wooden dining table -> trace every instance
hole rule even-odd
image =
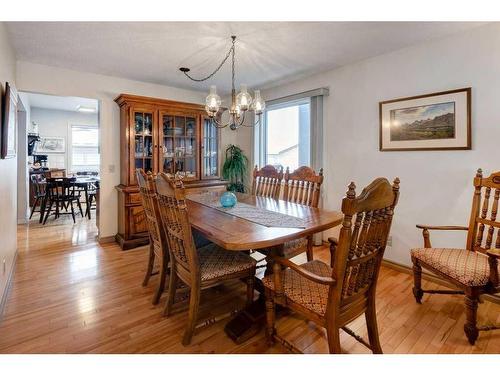
[[[332,228],[341,224],[344,215],[340,212],[310,207],[272,198],[260,197],[236,192],[238,202],[245,203],[262,209],[296,217],[302,219],[303,227],[271,227],[233,215],[228,211],[223,211],[190,198],[187,194],[187,205],[191,226],[212,242],[227,250],[238,251],[269,249],[276,255],[285,242],[309,236]],[[257,333],[265,323],[265,307],[262,286],[259,279],[257,279],[256,288],[261,292],[259,299],[236,315],[225,327],[225,331],[237,344],[245,341]],[[223,192],[212,192],[207,194],[219,195]],[[273,272],[269,268],[266,272]]]

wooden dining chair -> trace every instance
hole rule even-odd
[[[277,339],[291,348],[295,348],[278,335],[275,329],[275,303],[285,306],[326,328],[330,353],[341,353],[339,329],[343,330],[376,353],[382,353],[377,327],[375,303],[375,294],[378,275],[390,228],[394,211],[399,195],[399,178],[395,179],[392,186],[385,178],[377,178],[356,197],[354,182],[350,184],[346,196],[342,202],[343,222],[335,255],[334,268],[316,259],[300,266],[282,257],[272,256],[274,263],[273,267],[274,273],[263,278],[263,284],[265,288],[267,327],[266,332],[270,345]],[[365,315],[369,339],[369,343],[345,326],[364,313]]]
[[[43,215],[44,213],[43,206],[46,195],[46,183],[44,178],[42,174],[32,174],[30,177],[33,188],[33,198],[35,199],[33,204],[29,218],[31,221],[32,215],[33,217],[34,212],[39,212],[40,214],[40,223],[43,219]],[[39,206],[39,210],[36,211],[36,206]]]
[[[500,222],[497,217],[500,193],[500,172],[493,173],[485,179],[480,168],[474,179],[474,192],[469,223],[468,227],[462,226],[441,226],[417,225],[423,232],[424,248],[411,249],[411,258],[413,263],[414,283],[413,293],[417,302],[421,304],[424,293],[437,294],[464,294],[466,321],[464,325],[464,331],[470,344],[474,345],[481,330],[499,329],[500,326],[477,326],[477,313],[479,298],[482,294],[494,294],[500,292],[499,272],[498,261],[500,257]],[[429,230],[462,230],[468,232],[465,248],[461,249],[451,248],[433,248],[430,239]],[[457,287],[459,290],[423,290],[421,284],[422,268],[427,269]]]
[[[190,288],[190,296],[188,322],[182,342],[184,346],[190,344],[196,326],[201,290],[216,286],[228,280],[243,279],[247,285],[247,305],[253,301],[254,291],[254,282],[256,263],[253,258],[241,252],[225,250],[212,243],[197,249],[194,241],[188,214],[184,188],[181,180],[172,180],[165,173],[161,173],[156,179],[156,187],[159,209],[163,227],[168,241],[171,263],[171,272],[169,280],[168,295],[164,313],[166,317],[170,315],[179,279]]]
[[[143,169],[138,168],[136,171],[136,178],[138,182],[141,199],[144,210],[150,240],[149,247],[148,263],[145,277],[142,285],[146,287],[153,273],[155,263],[158,262],[160,271],[159,274],[159,283],[152,301],[154,305],[158,304],[164,290],[169,270],[169,254],[166,237],[163,230],[156,195],[156,189],[153,175],[149,172],[146,174]]]
[[[294,203],[317,208],[319,204],[321,186],[323,182],[323,169],[321,169],[317,175],[314,170],[307,166],[302,166],[290,173],[288,166],[284,175],[283,195],[281,199]],[[295,240],[286,242],[283,246],[281,255],[288,259],[296,256],[306,251],[308,261],[313,261],[313,235]]]
[[[263,167],[259,170],[256,164],[253,173],[253,180],[251,194],[257,196],[268,197],[272,198],[279,199],[283,177],[283,173],[282,169],[278,170],[273,165],[267,165]]]

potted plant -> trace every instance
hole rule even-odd
[[[225,152],[225,159],[222,170],[222,177],[230,181],[227,187],[227,191],[238,192],[245,192],[245,186],[244,184],[247,173],[248,159],[241,148],[235,145],[228,145]]]

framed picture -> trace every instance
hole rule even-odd
[[[379,141],[380,151],[407,151],[430,150],[471,150],[471,87],[449,91],[379,102],[380,128],[380,137]]]
[[[40,137],[40,141],[36,144],[35,152],[36,154],[59,153],[65,153],[65,137]]]
[[[16,89],[7,82],[3,103],[3,109],[1,133],[1,159],[16,157],[17,135],[17,94]]]

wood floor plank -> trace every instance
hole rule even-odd
[[[237,345],[226,336],[223,329],[229,317],[197,331],[190,346],[184,347],[181,343],[187,312],[187,296],[180,296],[171,317],[165,319],[162,315],[165,295],[156,307],[150,302],[158,281],[154,276],[146,288],[141,285],[146,267],[147,248],[123,251],[115,244],[98,245],[96,238],[97,231],[93,220],[79,219],[76,224],[63,220],[43,226],[36,223],[18,226],[18,259],[3,318],[0,323],[0,353],[290,353],[280,343],[268,348],[263,330],[245,343]],[[454,295],[425,295],[421,305],[416,304],[411,291],[412,276],[382,266],[377,291],[377,312],[381,343],[385,353],[500,353],[500,331],[481,332],[475,347],[469,345],[463,332],[464,316],[463,297]],[[328,353],[325,330],[291,312],[277,321],[278,333],[304,353]],[[203,292],[199,319],[204,320],[243,306],[245,299],[245,286],[239,282],[231,282],[219,288]],[[484,324],[500,323],[500,306],[485,301],[479,307],[479,323]],[[341,342],[344,353],[369,353],[369,350],[342,331]],[[348,326],[362,336],[367,337],[364,317],[359,317]],[[315,251],[315,257],[329,262],[329,249],[319,247]],[[445,288],[424,280],[424,288],[441,289]]]

